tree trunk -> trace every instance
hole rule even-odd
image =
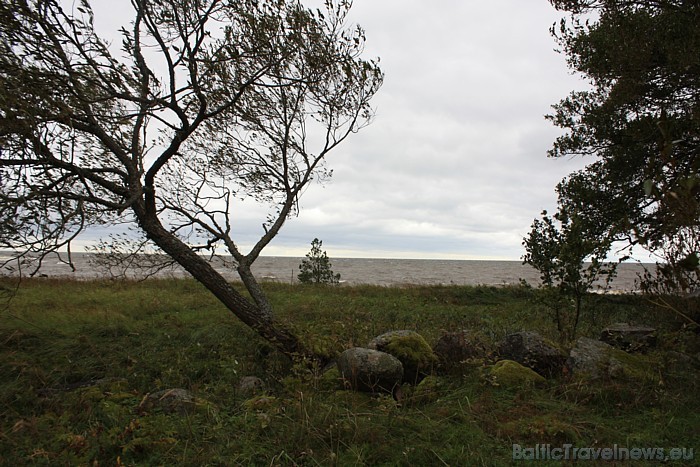
[[[576,306],[575,319],[573,325],[571,337],[572,342],[575,338],[580,317],[582,305],[583,293],[577,290],[576,293]]]
[[[275,322],[269,310],[263,310],[248,301],[233,288],[206,260],[195,253],[192,249],[170,232],[165,229],[157,218],[152,217],[142,211],[135,209],[140,225],[152,241],[203,285],[238,318],[283,353],[293,360],[307,359],[316,360],[315,356],[307,350],[294,334]]]
[[[243,283],[255,302],[255,303],[261,314],[271,319],[273,315],[272,312],[272,307],[257,280],[252,273],[251,268],[249,264],[242,263],[238,265],[237,270]]]

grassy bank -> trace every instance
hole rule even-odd
[[[0,316],[0,464],[14,465],[510,465],[513,443],[531,447],[538,443],[592,447],[692,447],[699,459],[700,410],[698,369],[691,364],[669,365],[671,352],[698,353],[697,335],[682,328],[674,313],[654,307],[638,296],[593,297],[595,317],[584,322],[579,334],[596,337],[605,324],[630,320],[660,327],[659,348],[646,356],[659,376],[647,382],[617,380],[583,384],[562,377],[537,387],[506,388],[495,385],[487,376],[488,361],[472,362],[453,374],[440,376],[429,394],[397,402],[389,396],[371,396],[342,390],[339,381],[293,366],[241,324],[198,284],[189,280],[156,280],[136,283],[27,280]],[[313,287],[265,284],[278,315],[318,350],[332,355],[352,346],[363,346],[374,336],[393,329],[413,329],[433,344],[444,331],[475,329],[491,343],[514,331],[536,330],[552,340],[559,339],[549,314],[532,300],[531,291],[521,288],[451,287]],[[197,396],[195,408],[183,415],[143,406],[149,392],[183,387]],[[261,377],[268,385],[266,396],[249,398],[236,389],[239,379],[249,375]]]

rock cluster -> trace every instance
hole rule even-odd
[[[437,358],[429,345],[421,335],[414,331],[406,330],[398,330],[385,333],[372,339],[364,349],[360,347],[349,349],[342,353],[337,361],[337,366],[343,379],[349,387],[355,390],[370,392],[388,392],[394,394],[403,382],[418,384],[424,377],[432,373],[434,367],[437,362]]]
[[[604,329],[600,341],[584,337],[577,340],[573,348],[568,353],[536,332],[525,331],[508,334],[497,345],[494,350],[475,332],[468,330],[444,333],[431,348],[422,336],[411,330],[391,331],[372,339],[365,348],[352,348],[343,352],[337,361],[337,368],[347,387],[354,390],[370,392],[387,392],[396,395],[402,384],[408,383],[415,386],[415,397],[420,399],[434,394],[433,381],[419,386],[423,379],[438,372],[459,369],[465,364],[490,363],[488,377],[492,383],[505,386],[519,386],[543,383],[548,378],[562,376],[589,378],[612,378],[627,377],[637,379],[654,378],[645,359],[630,353],[651,348],[656,342],[656,330],[651,327],[615,324]]]
[[[432,372],[434,366],[437,362],[437,358],[434,354],[432,349],[423,337],[415,331],[405,330],[391,331],[374,338],[368,343],[367,348],[387,353],[398,359],[401,363],[403,367],[403,382],[414,384],[418,383],[426,376]]]

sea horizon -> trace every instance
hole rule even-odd
[[[363,284],[387,286],[427,285],[469,285],[498,286],[517,285],[523,280],[533,286],[540,285],[540,273],[520,260],[476,259],[439,259],[330,257],[332,271],[340,274],[342,284],[357,285]],[[75,271],[64,261],[67,253],[63,252],[64,262],[55,253],[47,257],[36,274],[41,277],[70,278],[81,280],[121,278],[139,279],[147,276],[146,271],[138,268],[125,269],[116,267],[108,268],[95,262],[95,253],[75,252],[71,254]],[[305,256],[271,256],[261,256],[253,263],[252,272],[261,281],[296,283],[300,265]],[[640,263],[621,263],[618,267],[618,275],[612,281],[611,290],[624,291],[634,291],[638,289],[636,281],[647,265]],[[231,255],[220,255],[211,260],[212,266],[228,280],[240,281]],[[155,273],[152,277],[189,277],[188,273],[176,264]],[[18,268],[10,269],[6,268],[0,269],[0,275],[9,276],[18,275]],[[10,250],[0,251],[0,261],[9,259]],[[149,264],[161,256],[143,255]],[[25,267],[22,273],[27,274],[31,269]]]

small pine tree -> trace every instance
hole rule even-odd
[[[340,274],[334,274],[331,268],[331,264],[326,252],[321,250],[322,242],[317,237],[312,241],[310,252],[306,254],[306,257],[299,266],[300,272],[297,277],[301,283],[310,284],[338,284],[340,280]]]

